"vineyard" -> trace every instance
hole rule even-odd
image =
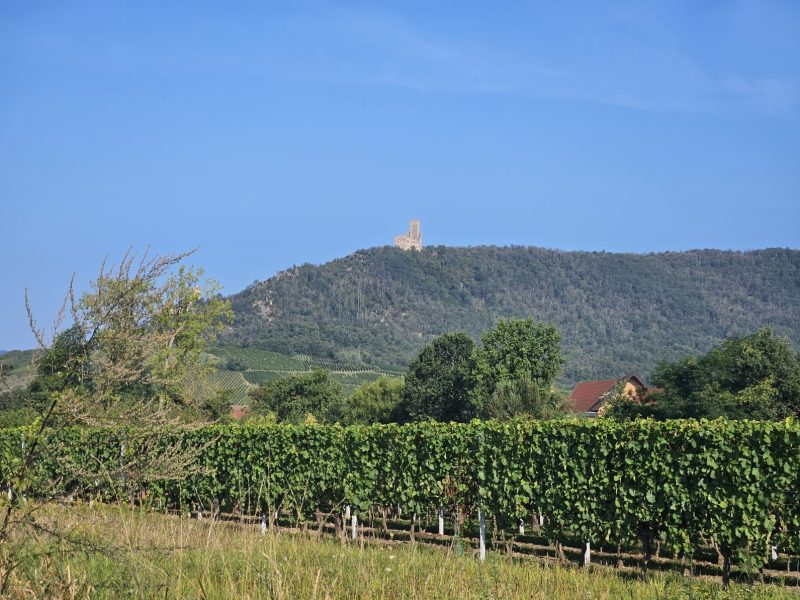
[[[288,375],[308,372],[315,369],[330,370],[333,379],[339,383],[346,394],[350,393],[360,386],[384,375],[396,377],[402,376],[402,372],[381,370],[367,365],[338,361],[331,359],[298,354],[291,356],[254,348],[242,348],[231,346],[224,346],[215,349],[212,356],[217,359],[218,373],[217,380],[222,388],[232,390],[236,403],[243,404],[247,402],[247,390],[249,386],[257,386],[269,381]],[[236,365],[237,371],[230,368],[231,363]]]
[[[224,370],[217,370],[211,376],[211,384],[219,389],[231,391],[231,404],[246,404],[248,400],[247,392],[249,388],[248,381],[241,372]]]
[[[707,557],[710,547],[718,555],[724,577],[733,569],[746,573],[791,566],[786,557],[800,555],[800,426],[793,422],[703,421],[635,422],[577,421],[475,422],[468,424],[419,423],[410,425],[338,426],[212,426],[197,430],[144,433],[131,430],[69,429],[53,432],[45,443],[27,494],[43,497],[66,497],[107,500],[137,499],[154,507],[184,512],[218,510],[240,516],[265,514],[270,525],[276,518],[295,525],[344,530],[342,511],[348,506],[356,522],[379,523],[373,530],[389,531],[388,518],[404,525],[410,538],[426,535],[418,529],[442,516],[450,533],[464,539],[484,530],[483,543],[518,552],[544,545],[563,558],[573,548],[585,563],[594,552],[615,554],[621,563],[633,552],[646,568],[657,548],[660,556],[684,564]],[[178,482],[136,475],[149,456],[162,454],[177,445],[199,448],[196,473]],[[20,428],[0,431],[0,476],[9,481],[29,432]]]

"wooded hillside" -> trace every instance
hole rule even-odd
[[[476,338],[502,317],[531,317],[556,324],[564,339],[564,382],[634,373],[647,375],[658,361],[704,352],[725,337],[746,334],[766,325],[800,345],[800,250],[774,249],[744,252],[709,250],[647,254],[619,254],[600,252],[569,252],[526,247],[481,247],[459,248],[438,246],[407,252],[388,247],[364,250],[320,266],[306,264],[286,270],[231,297],[237,320],[222,336],[226,343],[253,346],[287,354],[304,354],[389,367],[403,367],[431,337],[448,331],[464,330]]]

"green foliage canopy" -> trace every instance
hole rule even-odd
[[[559,373],[564,362],[560,347],[561,337],[555,325],[536,322],[532,319],[509,319],[500,321],[495,328],[486,332],[482,337],[482,346],[476,353],[475,366],[476,386],[472,396],[477,407],[484,407],[498,391],[506,397],[511,392],[523,397],[523,403],[533,399],[528,391],[531,385],[540,388],[539,396],[544,395],[551,387]]]
[[[770,329],[764,328],[750,335],[728,339],[701,357],[688,357],[672,363],[662,363],[655,369],[652,378],[656,386],[663,388],[663,393],[655,395],[649,413],[659,418],[714,417],[725,416],[730,418],[777,419],[800,415],[800,354],[795,351],[787,338],[776,336]]]
[[[207,377],[215,368],[203,358],[203,353],[232,315],[230,303],[220,297],[218,283],[204,278],[203,270],[179,264],[191,253],[161,256],[143,256],[139,260],[129,251],[116,266],[103,265],[91,288],[76,299],[71,287],[68,294],[72,326],[57,334],[51,345],[47,345],[41,332],[35,331],[42,349],[36,367],[35,376],[28,389],[32,405],[44,413],[50,405],[66,419],[95,423],[126,421],[137,419],[162,422],[180,416],[195,418],[203,411],[197,400],[197,387],[208,383]]]
[[[266,382],[249,393],[256,413],[264,414],[269,412],[275,414],[279,421],[294,423],[301,423],[310,415],[320,421],[329,421],[335,418],[336,411],[341,401],[342,393],[341,386],[332,379],[328,371],[316,369],[308,373],[293,374]]]
[[[406,374],[402,400],[396,416],[399,421],[417,421],[428,420],[464,422],[469,420],[477,414],[469,397],[474,387],[475,359],[475,343],[466,333],[452,332],[438,337],[424,347],[417,357],[412,360]]]
[[[404,387],[403,379],[381,376],[377,380],[368,382],[356,389],[349,398],[342,399],[335,411],[335,420],[346,425],[360,424],[367,425],[377,423],[390,423],[399,403]]]
[[[554,388],[546,387],[526,376],[514,379],[501,381],[496,387],[492,395],[482,406],[479,417],[487,419],[506,420],[522,416],[539,419],[549,419],[564,415],[562,410],[563,400],[558,392]]]

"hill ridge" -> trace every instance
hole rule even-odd
[[[644,253],[557,250],[530,246],[427,246],[421,251],[402,251],[389,246],[362,249],[319,265],[304,263],[286,269],[231,296],[238,321],[222,335],[224,342],[257,347],[287,354],[306,354],[389,368],[402,367],[426,341],[445,331],[462,329],[476,337],[502,317],[525,316],[557,323],[564,337],[566,381],[610,377],[627,372],[648,373],[656,361],[705,351],[725,336],[746,334],[764,324],[800,343],[800,251],[787,248],[740,250],[703,249]]]

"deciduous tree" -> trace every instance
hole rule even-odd
[[[634,412],[661,418],[714,418],[722,416],[730,418],[775,419],[800,415],[800,354],[793,349],[788,339],[776,335],[769,329],[763,328],[750,335],[726,340],[703,356],[684,358],[672,363],[661,363],[652,373],[652,381],[664,391],[648,397],[653,401]]]
[[[382,376],[376,380],[369,382],[356,389],[350,397],[342,400],[335,411],[335,420],[345,425],[358,424],[389,423],[401,398],[404,387],[404,381],[400,378],[393,378],[386,376]]]
[[[477,413],[470,397],[474,387],[475,347],[473,340],[464,332],[452,332],[438,337],[422,349],[418,356],[412,360],[406,374],[402,400],[395,415],[398,421],[417,421],[426,420],[449,421],[467,421],[474,417]]]
[[[228,303],[217,297],[218,285],[203,278],[203,272],[180,264],[193,252],[138,257],[128,251],[117,266],[104,263],[90,290],[77,298],[71,283],[49,341],[36,324],[26,293],[26,303],[32,330],[42,353],[32,388],[42,407],[22,457],[11,478],[9,498],[4,497],[0,525],[0,571],[4,585],[14,561],[9,532],[15,527],[42,533],[32,509],[20,501],[30,483],[29,476],[39,458],[40,447],[48,429],[70,423],[115,426],[136,426],[135,433],[126,438],[123,431],[119,455],[121,498],[133,499],[132,493],[149,480],[181,479],[195,472],[196,456],[201,449],[165,444],[158,431],[166,424],[187,426],[184,412],[197,408],[195,390],[211,367],[201,358],[204,349],[232,314]],[[71,467],[92,478],[108,477],[107,471],[91,473],[96,464],[63,464],[63,475],[69,478]],[[57,532],[58,536],[69,540],[69,532]],[[70,328],[61,327],[70,315]]]
[[[496,327],[482,335],[482,346],[476,353],[475,365],[476,385],[473,395],[474,403],[480,408],[490,401],[501,384],[529,381],[543,392],[550,390],[564,363],[560,347],[561,337],[555,325],[533,321],[532,319],[509,319],[499,321]]]

